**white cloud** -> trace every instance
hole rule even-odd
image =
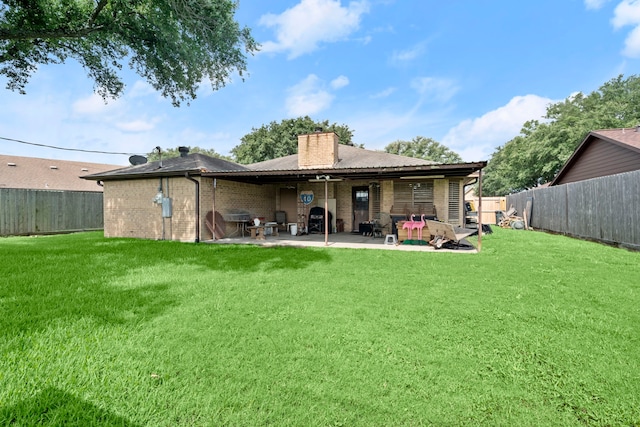
[[[0,151],[4,154],[55,159],[76,160],[127,166],[129,154],[147,154],[156,146],[167,147],[176,147],[185,143],[206,148],[213,148],[222,153],[228,151],[226,145],[237,139],[227,133],[205,132],[196,132],[189,130],[190,119],[194,110],[176,109],[167,102],[148,102],[150,97],[138,98],[146,93],[156,97],[155,91],[146,91],[144,83],[136,84],[133,79],[123,97],[105,104],[101,97],[90,92],[90,87],[77,88],[74,84],[69,87],[75,90],[67,90],[63,83],[53,87],[49,90],[31,91],[27,97],[11,91],[4,92],[0,108],[0,135],[31,143],[64,148],[60,149],[10,142],[0,142]],[[86,152],[86,150],[128,154],[111,154]],[[42,82],[43,74],[34,77],[34,83]]]
[[[640,22],[640,2],[637,0],[622,0],[616,7],[614,11],[614,18],[613,16],[612,21],[613,27],[617,29],[627,25],[638,25]]]
[[[419,93],[422,97],[425,100],[441,102],[445,102],[449,100],[458,92],[459,88],[453,80],[430,77],[420,77],[412,80],[411,87]]]
[[[348,78],[342,75],[331,81],[330,86],[334,89],[339,89],[346,86],[350,83]]]
[[[585,5],[587,9],[594,10],[602,8],[609,0],[584,0]]]
[[[141,80],[137,80],[129,91],[126,95],[130,98],[135,98],[142,97],[150,95],[155,95],[159,94],[149,83]]]
[[[101,97],[89,96],[75,101],[62,95],[53,97],[36,95],[27,97],[15,94],[8,94],[7,98],[12,101],[0,106],[0,115],[13,118],[9,121],[0,121],[0,131],[6,135],[28,142],[66,148],[62,150],[18,144],[7,144],[3,151],[7,154],[55,159],[78,160],[100,163],[126,165],[128,156],[122,155],[109,155],[68,150],[93,150],[124,153],[145,153],[158,144],[163,135],[132,134],[124,133],[113,125],[113,115],[103,113],[107,111],[119,111],[110,103],[105,106]]]
[[[640,0],[624,0],[615,7],[614,16],[611,21],[614,28],[619,29],[626,26],[630,26],[634,27],[625,40],[625,47],[622,52],[626,57],[636,58],[640,57]]]
[[[119,100],[110,100],[106,104],[104,99],[99,95],[94,93],[84,98],[81,98],[72,103],[72,112],[77,115],[98,115],[103,114],[108,111],[113,111],[120,104]]]
[[[366,45],[370,43],[373,39],[373,37],[369,35],[356,39],[363,45]]]
[[[335,42],[346,38],[359,27],[361,16],[369,11],[369,6],[367,0],[349,2],[348,7],[343,7],[338,0],[301,0],[300,3],[278,15],[274,14],[268,14],[261,17],[258,24],[275,29],[276,35],[276,41],[270,41],[262,42],[261,52],[289,52],[289,60],[317,49],[319,44],[323,42]]]
[[[298,116],[311,115],[324,110],[328,108],[335,97],[323,88],[323,83],[315,74],[311,74],[297,84],[291,87],[287,90],[288,94],[287,98],[285,102],[287,111],[290,116]]]
[[[632,58],[640,58],[640,26],[636,26],[628,35],[625,41],[625,47],[622,53],[626,56]]]
[[[102,126],[113,127],[125,132],[135,133],[146,132],[154,129],[161,120],[158,116],[151,119],[137,117],[126,99],[130,97],[134,98],[155,93],[155,91],[148,92],[146,84],[141,82],[141,84],[134,84],[133,91],[128,97],[110,101],[106,105],[101,96],[94,93],[84,98],[76,100],[71,106],[72,116],[78,124],[82,121],[87,121],[91,123],[95,126]]]
[[[154,129],[159,119],[157,118],[153,120],[140,119],[116,123],[116,127],[121,130],[134,133],[139,132],[145,132]]]
[[[201,148],[214,148],[218,153],[222,153],[221,146],[229,141],[233,137],[227,132],[218,132],[210,133],[191,128],[182,129],[173,139],[177,141],[189,141],[189,146],[198,146]]]
[[[411,61],[423,55],[426,50],[427,46],[427,42],[422,42],[413,46],[408,49],[399,51],[394,51],[391,59],[393,63],[402,63]]]
[[[393,87],[389,87],[381,91],[370,96],[371,99],[376,99],[385,98],[389,96],[395,92],[397,88]]]
[[[535,95],[526,95],[513,97],[507,105],[500,107],[477,118],[465,120],[453,128],[449,130],[443,139],[442,143],[460,154],[465,161],[473,161],[486,160],[497,146],[502,145],[519,134],[523,124],[530,120],[540,120],[546,113],[547,106],[555,101]]]

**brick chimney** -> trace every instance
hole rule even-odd
[[[298,166],[300,169],[331,168],[338,162],[338,145],[339,139],[338,135],[333,132],[317,132],[315,133],[298,135]]]

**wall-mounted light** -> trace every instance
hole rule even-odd
[[[339,182],[344,180],[340,178],[332,178],[328,175],[316,175],[316,179],[310,179],[307,181],[312,182]]]

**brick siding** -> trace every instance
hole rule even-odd
[[[183,177],[162,178],[163,195],[172,199],[172,217],[162,218],[162,206],[153,202],[160,185],[160,178],[116,181],[107,181],[104,185],[104,197],[105,237],[132,237],[145,239],[191,241],[195,241],[195,184]],[[275,219],[275,185],[255,185],[217,180],[215,195],[216,210],[224,214],[236,209],[248,211],[252,217],[263,217],[269,221]],[[214,196],[213,179],[208,178],[194,177],[200,184],[200,240],[207,240],[213,237],[205,222],[207,212],[212,211],[214,206]],[[235,225],[229,225],[225,231],[229,233],[235,230]]]
[[[329,168],[335,165],[338,161],[338,136],[334,132],[329,133],[321,133],[298,135],[298,166],[300,169],[325,168]]]
[[[111,181],[104,182],[104,229],[105,237],[128,237],[161,240],[195,241],[195,184],[183,177],[162,178],[163,195],[172,199],[172,217],[162,218],[162,206],[153,202],[160,184],[160,178]],[[279,188],[288,184],[279,184],[257,185],[217,179],[214,191],[214,180],[210,178],[193,177],[200,182],[200,240],[212,240],[212,234],[205,222],[206,214],[214,209],[224,215],[238,210],[248,212],[251,217],[260,217],[268,221],[275,221],[275,214],[279,206]],[[336,199],[336,211],[333,219],[342,219],[344,223],[344,231],[353,230],[352,187],[357,186],[369,186],[367,180],[328,182],[328,199]],[[448,179],[435,179],[434,184],[434,204],[439,218],[445,220],[449,217],[448,206]],[[303,182],[297,184],[298,194],[303,191],[314,191],[314,202],[305,209],[318,205],[318,200],[325,199],[324,183]],[[393,181],[381,181],[381,212],[391,212],[393,204]],[[235,232],[235,223],[226,224],[225,235]]]

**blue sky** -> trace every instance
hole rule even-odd
[[[76,62],[41,67],[26,87],[27,96],[0,88],[0,137],[66,148],[114,152],[127,154],[95,154],[38,147],[0,139],[0,154],[17,155],[127,165],[129,154],[146,154],[158,145],[164,148],[187,145],[213,149],[227,155],[244,135],[268,122],[308,115],[315,119],[346,125],[354,131],[354,141],[370,149],[382,149],[389,143],[421,136],[433,138],[462,155],[465,161],[488,160],[495,149],[517,135],[524,121],[543,117],[547,104],[562,100],[576,92],[590,93],[614,76],[638,74],[640,51],[640,0],[493,0],[416,1],[402,0],[240,0],[236,19],[252,29],[254,37],[262,46],[261,51],[248,59],[248,74],[244,81],[237,76],[222,90],[212,91],[204,85],[192,105],[175,108],[129,70],[123,74],[127,88],[123,97],[107,104],[92,92],[93,84]],[[2,88],[7,82],[0,78]]]

